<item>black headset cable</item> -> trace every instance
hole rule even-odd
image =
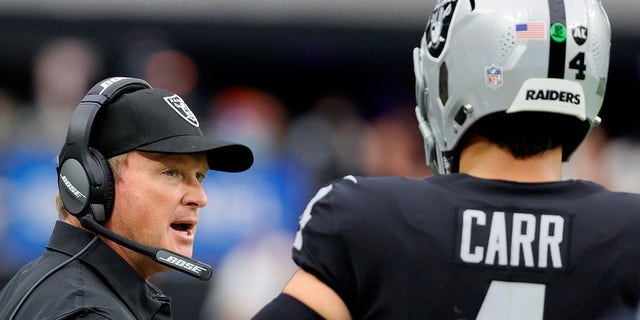
[[[35,289],[49,277],[53,274],[61,269],[68,264],[75,260],[84,253],[99,239],[99,235],[95,235],[91,241],[87,244],[86,244],[84,248],[74,255],[61,263],[57,266],[44,275],[29,288],[17,305],[10,317],[9,320],[14,320],[21,308]]]

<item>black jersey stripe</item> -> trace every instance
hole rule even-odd
[[[566,49],[566,40],[560,42],[556,41],[549,37],[550,46],[549,51],[548,78],[564,78]],[[566,16],[564,0],[548,0],[550,20],[549,28],[556,23],[560,23],[564,26],[566,26]]]

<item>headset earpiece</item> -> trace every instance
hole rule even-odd
[[[93,187],[100,190],[96,194],[96,196],[105,197],[102,199],[97,199],[93,202],[92,207],[93,214],[96,221],[101,224],[105,222],[110,216],[113,208],[115,196],[115,191],[113,173],[108,162],[100,152],[93,148],[89,148],[90,153],[94,161],[94,167],[90,167],[95,177],[93,181],[97,184]],[[102,204],[102,208],[96,207]]]
[[[62,201],[67,211],[73,215],[78,217],[83,215],[82,213],[86,211],[90,190],[88,176],[82,164],[75,159],[71,158],[61,162],[57,169],[58,175],[58,186],[61,198]]]
[[[79,219],[87,215],[92,216],[98,223],[102,224],[110,218],[115,196],[115,192],[113,174],[107,160],[100,151],[89,147],[93,123],[100,109],[108,104],[122,94],[151,87],[146,81],[134,78],[115,77],[106,79],[92,87],[75,110],[70,123],[65,143],[59,156],[58,179],[58,187],[62,201],[67,211]]]

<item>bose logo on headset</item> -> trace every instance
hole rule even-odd
[[[125,77],[114,77],[106,80],[101,83],[100,84],[104,91],[106,89],[113,84],[121,80],[126,79]]]
[[[76,188],[67,178],[67,177],[61,174],[60,173],[60,178],[61,178],[64,184],[71,193],[72,194],[77,198],[81,198],[81,197],[86,199],[87,197]]]

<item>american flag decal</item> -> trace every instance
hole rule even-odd
[[[531,23],[515,24],[515,37],[517,40],[526,39],[545,39],[546,33],[545,23],[541,22],[529,22]]]

